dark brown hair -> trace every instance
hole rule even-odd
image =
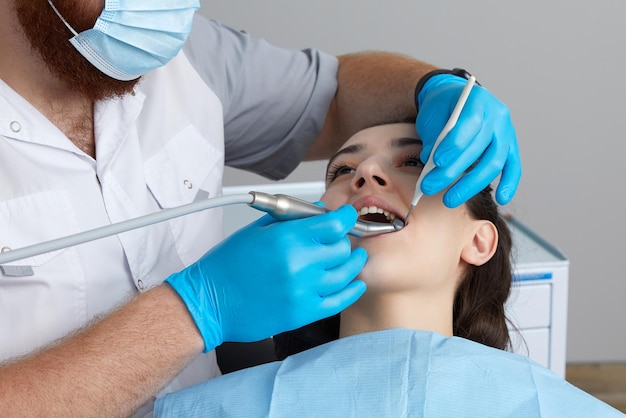
[[[471,215],[476,219],[488,220],[494,224],[498,232],[498,239],[497,248],[492,258],[487,262],[480,266],[469,265],[456,292],[453,308],[453,334],[486,345],[504,350],[510,348],[511,344],[508,329],[508,320],[505,314],[504,305],[509,295],[512,283],[512,273],[511,258],[512,240],[511,233],[492,196],[492,190],[489,186],[467,202],[466,205]]]

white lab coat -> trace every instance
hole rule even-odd
[[[167,65],[148,74],[138,85],[134,94],[96,104],[95,111],[96,160],[79,150],[62,132],[0,79],[0,249],[15,249],[192,202],[196,198],[221,195],[224,162],[280,179],[297,165],[324,122],[325,112],[336,88],[336,58],[314,51],[285,51],[217,23],[196,16],[195,28],[185,49]],[[191,264],[222,238],[222,210],[217,208],[76,246],[10,263],[31,267],[33,276],[14,275],[9,271],[0,271],[0,361],[31,352],[75,330],[139,292],[159,284],[171,274]],[[163,393],[219,375],[214,352],[198,357]]]
[[[224,160],[222,104],[209,88],[199,91],[200,83],[177,83],[176,95],[169,91],[167,99],[144,91],[151,88],[157,89],[168,85],[167,71],[157,71],[148,77],[135,95],[98,104],[96,110],[97,162],[76,148],[61,132],[4,84],[0,84],[4,97],[10,97],[15,111],[2,113],[2,125],[11,141],[0,141],[2,184],[3,195],[13,192],[16,197],[0,201],[0,247],[17,248],[191,202],[200,190],[214,197],[220,193]],[[104,239],[10,263],[32,267],[35,275],[22,277],[0,276],[0,358],[5,359],[27,353],[80,327],[94,317],[106,312],[129,296],[158,284],[166,277],[192,263],[222,238],[221,209],[213,209]],[[199,357],[180,377],[185,383],[173,381],[167,391],[219,374],[214,353]],[[188,61],[182,56],[168,66],[168,71],[185,71],[191,75]],[[163,121],[155,125],[141,115]],[[180,89],[195,88],[195,94]]]

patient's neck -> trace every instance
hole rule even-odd
[[[354,304],[341,313],[340,330],[340,338],[363,333],[395,328],[403,328],[436,332],[445,336],[452,336],[453,322],[452,306],[454,298],[447,294],[424,294],[403,292],[380,294],[368,291]]]

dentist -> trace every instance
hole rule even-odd
[[[200,0],[0,0],[0,189],[0,249],[6,251],[221,194],[224,164],[251,171],[273,179],[285,178],[302,160],[329,158],[356,130],[389,120],[417,117],[417,129],[425,145],[421,159],[427,158],[465,83],[463,70],[443,70],[405,56],[384,52],[361,53],[335,57],[313,49],[300,51],[284,49],[195,14]],[[358,215],[348,206],[317,217],[281,223],[265,217],[222,242],[221,210],[211,210],[101,240],[0,266],[0,409],[8,416],[124,416],[149,413],[154,397],[219,375],[213,349],[224,341],[255,341],[338,313],[361,296],[366,285],[355,279],[368,258],[362,249],[351,250],[347,235]],[[458,206],[500,175],[496,196],[500,203],[507,203],[515,192],[521,173],[517,140],[506,106],[482,87],[473,90],[458,124],[433,154],[438,167],[422,183],[425,194],[434,194],[452,184],[444,199],[446,206]],[[480,158],[479,162],[457,182],[459,175]]]

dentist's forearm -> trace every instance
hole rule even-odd
[[[419,80],[426,74],[438,67],[401,54],[382,52],[366,52],[339,56],[339,67],[337,77],[338,86],[337,91],[328,111],[326,120],[322,131],[311,147],[306,157],[309,160],[329,158],[351,135],[358,131],[376,124],[403,121],[416,116],[415,89]]]
[[[143,294],[100,321],[55,346],[12,363],[0,367],[0,410],[4,416],[45,416],[50,417],[127,416],[153,396],[204,348],[204,343],[186,307],[175,292],[167,285],[161,285]]]

